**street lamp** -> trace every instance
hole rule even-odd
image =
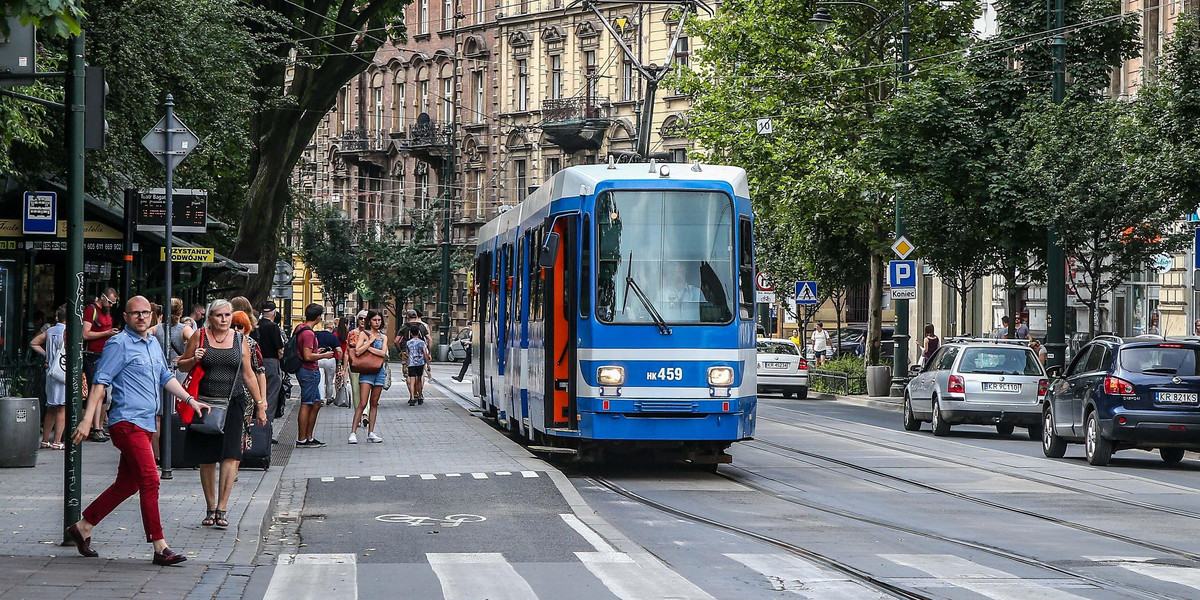
[[[895,301],[895,322],[893,338],[893,375],[889,394],[894,397],[902,396],[909,363],[908,358],[909,322],[909,300],[900,299]],[[810,21],[818,32],[822,32],[832,24],[833,20],[826,6],[837,5],[851,5],[863,7],[873,11],[885,22],[890,18],[879,9],[866,3],[854,1],[829,1],[817,3],[818,7]],[[898,67],[901,83],[907,83],[909,79],[909,37],[911,32],[909,27],[910,11],[909,0],[903,0],[901,13],[902,21],[900,33],[901,46]],[[901,195],[897,193],[895,199],[895,238],[898,239],[906,233]]]

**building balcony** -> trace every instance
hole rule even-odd
[[[429,163],[434,164],[439,164],[448,157],[452,149],[451,128],[431,121],[426,123],[417,123],[408,126],[406,139],[401,143],[401,150]]]
[[[342,136],[332,140],[337,146],[338,154],[344,159],[354,161],[368,162],[382,166],[386,163],[386,159],[391,139],[385,131],[370,131],[360,127],[348,131]]]
[[[574,97],[544,100],[542,104],[542,129],[550,142],[562,148],[565,153],[572,154],[580,151],[599,150],[611,121],[604,117],[603,105],[607,104],[607,98],[585,97]]]

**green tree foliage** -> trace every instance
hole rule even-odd
[[[324,291],[327,296],[340,300],[354,289],[361,262],[359,252],[354,243],[352,225],[339,210],[327,205],[321,206],[308,202],[299,216],[301,223],[299,246],[295,249],[305,264],[314,270],[320,279]]]
[[[257,64],[250,81],[254,85],[253,107],[249,112],[249,155],[246,174],[247,200],[239,218],[236,242],[231,255],[238,261],[260,263],[260,275],[251,279],[246,295],[256,300],[266,296],[271,283],[270,266],[276,259],[279,246],[278,232],[292,198],[289,182],[291,174],[322,120],[330,112],[343,85],[371,66],[375,52],[388,40],[404,40],[403,12],[410,0],[253,0],[249,5],[278,14],[281,22],[248,21],[250,32],[277,39],[270,53],[279,60]]]
[[[883,0],[872,4],[879,12],[859,6],[831,7],[836,23],[824,33],[818,33],[809,22],[817,4],[782,0],[735,0],[723,3],[714,20],[692,23],[693,34],[704,41],[697,52],[698,68],[677,74],[670,85],[694,98],[690,134],[708,151],[708,160],[746,167],[758,216],[766,224],[815,219],[840,235],[853,235],[868,253],[870,295],[869,360],[878,360],[884,254],[892,239],[894,185],[869,153],[866,140],[875,126],[875,116],[894,98],[899,83],[898,70],[901,0]],[[911,56],[915,62],[959,49],[970,39],[972,22],[979,7],[976,2],[943,3],[912,1]],[[774,231],[759,227],[759,249],[778,249],[780,257],[812,255],[800,227]],[[756,135],[754,125],[757,118],[772,117],[775,131],[771,136]]]
[[[380,236],[365,232],[360,235],[362,257],[357,274],[360,293],[364,292],[377,301],[389,302],[394,315],[399,319],[406,304],[417,298],[428,298],[436,294],[436,287],[441,281],[441,250],[437,243],[436,234],[440,211],[436,203],[433,210],[408,212],[412,222],[411,237],[408,241],[393,233],[387,232]],[[468,259],[460,253],[452,254],[451,269],[457,271],[466,265]]]
[[[86,16],[81,2],[73,0],[0,0],[0,16],[9,15],[17,17],[22,26],[31,24],[37,27],[43,36],[50,36],[63,38],[77,34],[81,31],[80,21]],[[9,32],[8,22],[0,18],[0,37],[6,36]]]

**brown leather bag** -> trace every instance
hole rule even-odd
[[[351,372],[362,374],[372,375],[376,374],[383,368],[384,358],[369,351],[365,351],[361,354],[356,354],[356,347],[358,343],[358,336],[354,335],[352,339],[348,341],[348,348],[350,367]]]

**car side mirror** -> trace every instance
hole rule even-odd
[[[1047,375],[1051,378],[1057,378],[1061,377],[1062,371],[1062,367],[1057,365],[1046,368]]]
[[[560,237],[558,233],[554,232],[550,232],[545,237],[543,242],[538,260],[538,266],[544,268],[553,268],[557,261],[557,256],[560,243]]]
[[[920,374],[922,370],[921,366],[917,364],[911,364],[908,369],[908,377],[914,377]]]

